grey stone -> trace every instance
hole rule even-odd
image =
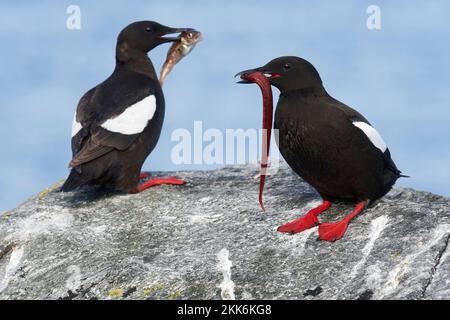
[[[173,173],[189,182],[184,186],[159,186],[134,195],[96,193],[89,189],[63,194],[52,188],[31,198],[16,209],[0,217],[0,299],[223,299],[409,299],[450,299],[450,272],[450,200],[430,193],[401,188],[393,190],[352,222],[345,236],[335,243],[317,241],[317,227],[296,235],[281,234],[276,231],[277,226],[298,217],[321,200],[312,189],[283,164],[278,173],[268,177],[265,195],[266,213],[260,211],[257,199],[258,189],[257,166],[230,167],[213,171]],[[351,211],[352,205],[338,204],[320,217],[322,221],[336,221]]]

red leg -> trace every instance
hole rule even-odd
[[[331,207],[331,201],[324,201],[321,205],[311,210],[305,215],[293,221],[278,227],[278,232],[292,233],[292,234],[301,232],[307,229],[311,228],[315,226],[319,223],[317,216]]]
[[[147,181],[138,185],[137,188],[137,192],[141,192],[149,188],[154,186],[166,184],[173,185],[182,185],[186,183],[184,180],[180,180],[175,178],[176,177],[168,177],[166,178],[154,178]]]
[[[148,172],[141,172],[139,176],[139,179],[144,179],[152,175]]]
[[[321,223],[319,226],[319,239],[333,242],[341,238],[345,233],[347,229],[349,222],[356,216],[363,211],[368,202],[364,201],[357,204],[354,210],[348,215],[340,221],[332,223]]]

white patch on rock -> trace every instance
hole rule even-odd
[[[383,280],[384,280],[382,271],[378,265],[370,265],[369,267],[368,265],[366,272],[367,276],[366,281],[367,287],[373,291],[379,290],[377,289],[381,287]]]
[[[203,197],[198,200],[200,203],[209,203],[213,200],[212,197],[208,196],[204,197]]]
[[[8,264],[6,266],[3,279],[0,282],[0,293],[4,291],[7,287],[11,279],[14,275],[18,268],[22,259],[24,252],[24,248],[23,246],[19,246],[12,249],[12,250]]]
[[[88,228],[94,233],[98,235],[102,234],[107,230],[107,226],[105,225],[101,225],[99,226],[89,226]]]
[[[175,216],[166,215],[161,217],[163,220],[171,221],[174,221],[178,218]]]
[[[80,288],[81,284],[81,270],[79,266],[73,265],[69,265],[71,266],[67,267],[66,272],[69,276],[67,280],[66,279],[65,287],[69,290],[73,292],[74,292]]]
[[[380,216],[372,221],[371,224],[371,230],[369,236],[369,240],[365,247],[361,250],[365,256],[368,256],[372,249],[376,240],[379,238],[382,232],[386,227],[389,220],[390,219],[386,216]]]
[[[386,227],[389,220],[389,218],[383,215],[375,219],[371,222],[371,226],[369,236],[369,240],[362,250],[363,257],[353,268],[349,277],[352,280],[357,274],[360,269],[365,263],[370,253],[374,246],[375,242],[380,236],[382,232]]]
[[[379,149],[384,153],[386,151],[387,147],[386,143],[384,141],[381,136],[375,128],[364,122],[360,121],[356,121],[352,124],[362,130],[372,143]]]
[[[223,216],[221,215],[223,214],[211,214],[211,212],[207,211],[205,211],[201,213],[198,212],[200,211],[195,211],[193,214],[188,216],[190,224],[206,224],[212,222],[217,219]]]
[[[234,287],[235,287],[234,283],[231,279],[231,271],[232,263],[229,259],[229,252],[225,247],[217,253],[218,263],[217,268],[221,271],[223,276],[223,280],[219,286],[221,290],[221,296],[223,300],[235,300]]]
[[[54,229],[64,229],[70,226],[74,220],[73,214],[66,213],[67,209],[55,209],[55,211],[50,212],[44,211],[36,213],[23,219],[18,221],[18,227],[16,231],[8,236],[6,240],[21,241],[25,241],[30,239],[31,237],[52,231]]]
[[[72,132],[71,136],[73,137],[82,129],[82,125],[78,122],[77,123],[76,117],[76,113],[75,113],[73,118],[72,127]]]
[[[196,214],[189,216],[190,222],[190,223],[197,224],[204,224],[208,222],[209,222],[210,218],[208,215],[202,214]]]
[[[102,124],[101,127],[109,131],[127,135],[137,134],[142,132],[148,124],[148,121],[152,119],[154,114],[156,110],[156,99],[154,95],[151,95],[129,107],[123,112],[115,118],[109,119]]]

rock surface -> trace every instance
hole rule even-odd
[[[100,194],[87,189],[74,193],[60,193],[55,190],[47,190],[30,199],[16,209],[0,216],[0,299],[318,299],[450,299],[450,200],[433,194],[406,189],[395,189],[352,222],[344,238],[334,243],[317,241],[317,228],[292,236],[276,232],[277,226],[295,218],[321,201],[316,193],[283,165],[277,174],[268,177],[265,195],[266,214],[260,211],[257,200],[258,184],[256,166],[235,167],[203,172],[176,172],[177,176],[188,180],[188,185],[156,187],[135,195]],[[321,216],[321,221],[334,221],[341,218],[352,209],[350,205],[339,204]]]

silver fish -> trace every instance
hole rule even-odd
[[[190,31],[183,31],[180,36],[180,39],[172,44],[167,54],[166,60],[161,69],[160,74],[160,79],[159,79],[161,86],[162,86],[167,76],[171,71],[176,64],[193,50],[195,46],[198,42],[202,40],[202,33],[191,29]]]

